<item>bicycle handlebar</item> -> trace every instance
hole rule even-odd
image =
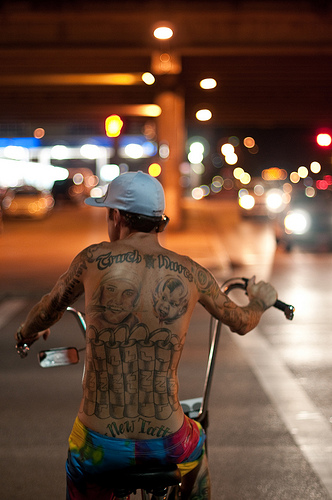
[[[249,279],[245,278],[241,277],[242,278],[233,278],[229,280],[224,283],[224,293],[228,294],[231,290],[236,289],[242,289],[246,291]],[[286,319],[291,320],[293,319],[295,311],[295,307],[282,301],[278,299],[273,306],[274,307],[284,312]]]
[[[249,279],[241,277],[243,278],[232,278],[225,282],[222,287],[224,293],[228,294],[231,290],[235,289],[239,289],[246,290],[248,283]],[[295,310],[294,306],[278,300],[274,303],[274,307],[284,312],[285,317],[289,320],[293,319]],[[83,334],[84,336],[86,331],[86,326],[84,314],[71,307],[67,307],[67,311],[73,313],[77,320]],[[19,356],[23,359],[27,356],[30,348],[29,344],[23,340],[15,345],[15,349]]]

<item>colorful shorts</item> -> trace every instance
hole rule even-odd
[[[205,433],[199,423],[185,416],[184,423],[178,431],[168,436],[144,440],[114,438],[102,435],[87,428],[76,418],[69,440],[69,452],[66,466],[67,476],[67,499],[73,500],[87,498],[110,498],[109,491],[105,496],[98,490],[98,496],[92,496],[97,494],[97,487],[98,477],[107,472],[142,464],[152,465],[163,465],[173,463],[178,464],[182,475],[186,474],[196,467],[203,453],[203,447],[205,439]],[[86,492],[82,496],[82,491]]]

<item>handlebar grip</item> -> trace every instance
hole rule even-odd
[[[281,301],[279,299],[275,302],[274,307],[284,312],[286,318],[290,320],[292,320],[294,316],[295,309],[294,306],[287,304],[286,303]]]

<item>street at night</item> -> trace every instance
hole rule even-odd
[[[186,200],[183,206],[183,230],[174,232],[171,225],[162,237],[163,244],[181,253],[185,253],[213,271],[220,283],[231,277],[256,275],[257,279],[269,280],[277,289],[280,299],[295,306],[295,318],[289,322],[279,310],[269,309],[256,330],[242,338],[223,328],[214,377],[209,409],[208,450],[212,482],[212,497],[228,500],[305,499],[329,499],[332,495],[332,415],[331,378],[332,374],[330,284],[332,277],[332,254],[324,252],[312,253],[304,248],[295,248],[289,253],[276,247],[274,231],[266,221],[244,220],[240,218],[234,201]],[[22,360],[15,354],[13,335],[29,309],[52,285],[57,276],[66,270],[72,258],[85,246],[107,238],[104,212],[90,207],[63,205],[42,221],[6,221],[0,240],[1,284],[1,423],[1,484],[2,498],[7,500],[44,498],[58,500],[65,497],[65,465],[68,436],[76,414],[81,394],[80,386],[83,364],[49,370],[40,368],[37,363],[37,352],[41,349],[66,345],[83,346],[83,339],[74,318],[67,313],[52,329],[51,339],[33,346],[27,358]],[[193,398],[201,395],[207,354],[209,316],[201,306],[197,306],[188,335],[180,370],[181,398]],[[236,296],[233,300],[246,300],[243,292],[236,292]],[[84,307],[81,299],[76,305],[80,310]]]

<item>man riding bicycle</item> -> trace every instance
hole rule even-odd
[[[16,340],[30,345],[42,336],[48,338],[49,328],[61,318],[66,309],[84,293],[87,329],[85,368],[83,383],[83,398],[69,440],[69,450],[67,464],[67,499],[107,499],[111,498],[112,484],[106,485],[97,479],[106,471],[121,469],[137,464],[159,464],[177,463],[181,472],[181,499],[210,499],[209,473],[204,446],[205,434],[199,423],[185,416],[179,402],[177,370],[193,310],[197,302],[201,303],[209,313],[240,335],[244,335],[257,325],[264,311],[275,303],[278,294],[270,284],[249,279],[247,290],[249,305],[240,307],[221,292],[215,279],[210,272],[186,256],[180,255],[162,247],[158,240],[158,233],[165,229],[168,219],[164,214],[165,205],[163,188],[157,179],[141,172],[129,172],[114,179],[102,198],[87,198],[86,203],[93,206],[106,207],[109,241],[88,246],[75,257],[66,273],[60,277],[51,292],[43,297],[32,309],[16,334]]]

